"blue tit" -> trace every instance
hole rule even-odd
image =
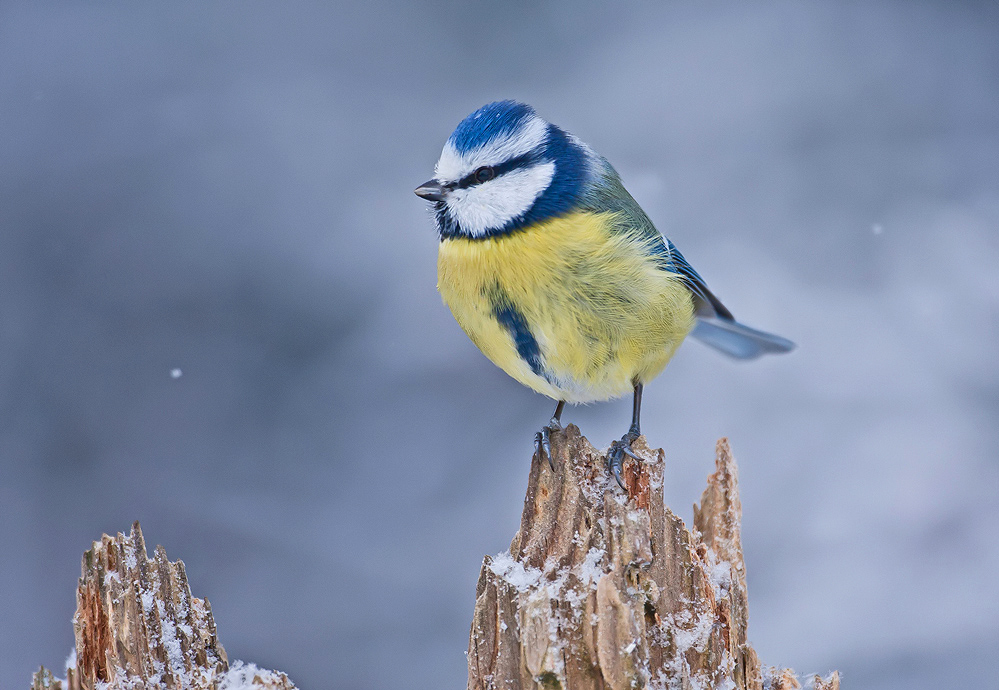
[[[447,139],[432,178],[414,192],[431,203],[439,235],[438,290],[460,326],[487,357],[516,380],[558,402],[552,420],[535,436],[535,456],[539,461],[547,454],[551,464],[550,433],[559,430],[564,404],[603,401],[633,391],[633,415],[629,431],[609,448],[608,467],[620,485],[623,460],[640,434],[640,412],[643,386],[663,370],[688,334],[733,358],[751,359],[767,353],[785,353],[795,348],[790,340],[741,325],[669,240],[660,234],[609,163],[578,138],[539,117],[531,106],[509,100],[488,104],[466,117]]]

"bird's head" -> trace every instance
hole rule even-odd
[[[483,238],[501,235],[568,212],[577,204],[593,165],[595,154],[578,139],[540,118],[529,105],[507,100],[488,104],[465,118],[448,138],[435,169],[435,177],[415,190],[416,194],[434,203],[437,226],[442,238],[456,237]]]

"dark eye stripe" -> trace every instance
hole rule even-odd
[[[497,165],[491,166],[493,171],[493,179],[515,169],[528,166],[544,159],[544,157],[536,153],[528,153],[511,159]],[[456,188],[463,189],[480,184],[482,183],[476,179],[476,174],[479,169],[464,177],[455,184]]]

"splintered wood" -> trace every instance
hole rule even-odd
[[[740,532],[741,507],[738,494],[736,466],[725,438],[717,443],[716,472],[710,476],[699,507],[695,506],[693,532],[662,503],[663,450],[650,451],[643,436],[631,446],[642,461],[627,460],[624,470],[627,496],[607,476],[604,459],[572,424],[564,432],[551,435],[555,473],[543,462],[533,461],[521,525],[507,553],[485,558],[479,578],[468,652],[468,690],[631,690],[639,687],[654,690],[790,690],[801,687],[794,673],[786,669],[764,668],[747,640],[748,604]],[[838,674],[813,678],[806,683],[817,690],[839,690]]]
[[[258,688],[262,690],[293,690],[294,686],[284,674],[237,663],[231,668],[225,651],[219,642],[209,602],[191,596],[183,561],[169,562],[163,547],[158,546],[152,559],[148,557],[141,529],[136,521],[129,536],[119,533],[116,538],[105,535],[84,554],[77,592],[77,610],[73,620],[76,644],[74,666],[68,669],[66,681],[56,680],[44,667],[33,678],[32,689],[69,690],[164,688],[180,690],[216,690],[220,688]]]

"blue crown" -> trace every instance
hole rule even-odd
[[[528,105],[510,100],[505,100],[487,104],[466,117],[456,128],[448,139],[459,153],[466,153],[479,147],[496,137],[513,133],[535,114],[534,109]]]
[[[504,234],[570,212],[581,203],[587,181],[592,176],[584,148],[558,127],[548,123],[546,139],[534,152],[508,162],[521,166],[549,160],[555,164],[555,172],[548,186],[525,213],[486,233],[486,237]],[[465,118],[449,137],[449,141],[459,153],[468,153],[499,137],[513,135],[530,119],[537,115],[531,106],[511,100],[503,100],[485,105]],[[456,221],[449,215],[445,204],[439,203],[437,209],[438,228],[443,238],[464,234]]]

